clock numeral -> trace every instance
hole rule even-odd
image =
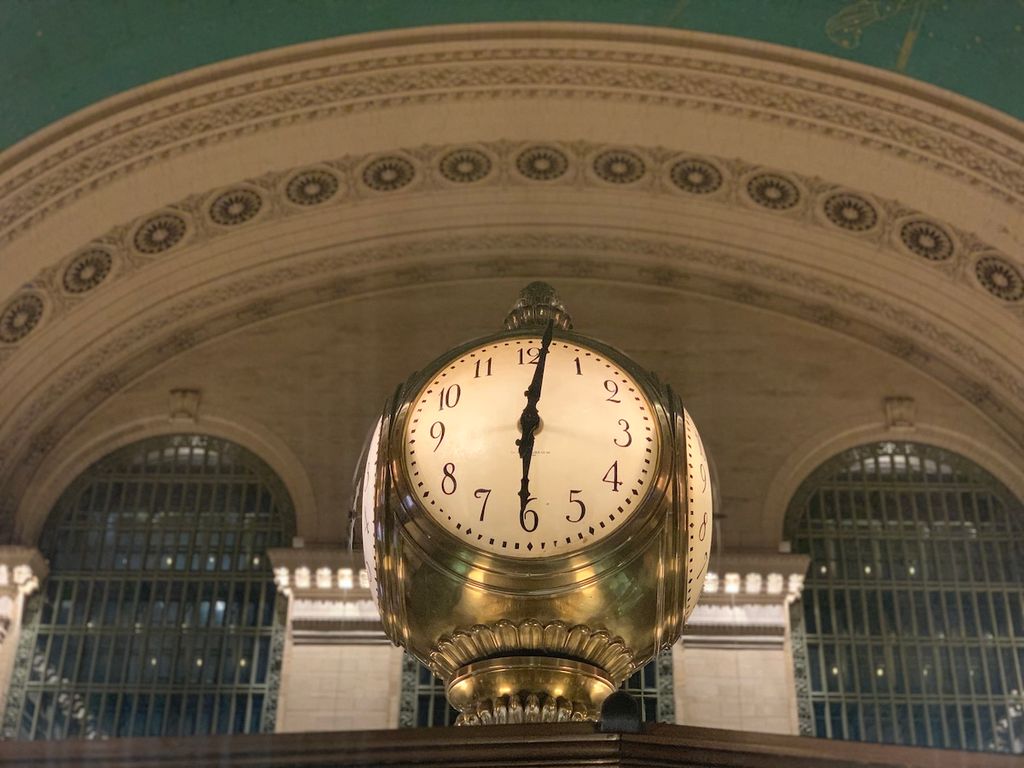
[[[431,437],[437,440],[434,450],[435,453],[444,438],[446,430],[445,425],[440,421],[436,421],[431,425],[429,433]]]
[[[453,495],[457,488],[457,482],[454,475],[456,467],[454,463],[449,462],[444,465],[443,470],[443,478],[441,482],[441,490],[446,495]]]
[[[582,375],[581,364],[580,358],[578,356],[574,359],[576,370],[576,375]]]
[[[704,541],[707,533],[708,517],[708,513],[704,511],[703,520],[698,530],[698,536],[700,541]]]
[[[519,518],[520,524],[524,531],[529,533],[536,530],[539,522],[539,517],[536,511],[524,507],[520,512]],[[532,525],[528,526],[527,523],[527,517],[528,515],[532,516]],[[536,497],[529,497],[526,504],[528,504],[536,500]]]
[[[454,384],[446,388],[442,388],[439,394],[439,410],[444,410],[446,407],[450,409],[456,407],[461,397],[461,388],[459,384]]]
[[[529,347],[527,348],[519,348],[518,353],[519,365],[527,364],[537,365],[539,361],[540,349],[537,347]]]
[[[606,400],[607,402],[620,403],[621,401],[615,398],[619,391],[618,385],[612,380],[605,380],[604,387],[611,395]]]
[[[486,508],[492,489],[484,488],[477,488],[474,493],[474,497],[478,499],[483,495],[483,501],[480,514],[479,521],[483,523]]]
[[[490,357],[485,360],[487,361],[476,360],[475,365],[475,371],[474,378],[480,378],[482,369],[485,371],[483,375],[486,377],[492,376],[492,358]]]
[[[581,489],[569,490],[569,502],[579,505],[579,518],[573,519],[568,515],[565,516],[567,521],[574,523],[581,522],[586,513],[586,507],[583,501],[577,498],[573,498],[574,495],[582,493]]]
[[[618,473],[617,460],[615,460],[602,479],[603,481],[612,485],[613,492],[618,492],[619,488],[623,483],[618,478]]]
[[[630,446],[632,442],[632,437],[629,431],[629,425],[627,420],[623,419],[619,419],[618,424],[622,426],[626,441],[624,443],[620,443],[618,437],[614,438],[613,442],[616,446],[625,448]]]
[[[700,569],[694,578],[694,583],[700,584],[705,575],[706,570],[709,564],[709,554],[705,552],[703,561],[702,565]]]
[[[700,466],[700,475],[703,482],[701,492],[706,491],[708,483],[707,470],[706,465],[702,464]]]

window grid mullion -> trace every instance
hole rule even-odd
[[[144,441],[114,452],[82,474],[57,502],[43,531],[39,546],[51,561],[49,621],[25,627],[31,632],[38,670],[10,702],[29,717],[18,718],[18,733],[29,738],[165,733],[169,730],[232,729],[224,720],[236,698],[247,697],[243,731],[258,729],[263,717],[254,704],[255,694],[264,699],[273,684],[269,665],[262,683],[242,684],[234,676],[225,684],[224,667],[237,662],[227,650],[243,638],[252,643],[253,680],[277,616],[267,608],[274,592],[259,587],[272,582],[264,552],[242,542],[242,533],[254,533],[270,547],[288,540],[291,529],[290,505],[272,474],[259,460],[214,439],[171,436]],[[228,594],[220,617],[216,606],[223,583],[232,589],[232,573],[245,587],[256,611],[250,625],[229,629],[225,620],[233,595]],[[203,487],[228,493],[230,513],[198,508]],[[196,678],[176,666],[196,657],[204,660],[204,668]],[[263,491],[274,494],[275,505],[268,515],[259,515],[258,498]],[[196,467],[198,446],[204,445],[210,473]],[[199,607],[205,596],[210,606],[206,623],[200,622]],[[203,696],[213,696],[213,711],[205,712]],[[195,714],[195,724],[184,729],[175,726]],[[172,606],[171,589],[182,590],[177,606]],[[196,532],[213,544],[204,552]],[[163,484],[168,495],[158,503],[157,490]],[[216,558],[210,563],[191,560],[202,555]],[[244,508],[255,501],[255,515],[247,515]],[[218,696],[229,695],[222,712]],[[38,700],[30,710],[28,696]],[[175,683],[176,673],[187,677]]]
[[[821,681],[811,689],[811,699],[825,708],[826,716],[818,722],[819,735],[851,737],[855,711],[860,719],[859,737],[925,745],[991,750],[995,738],[1004,739],[1012,725],[995,730],[1009,700],[1008,690],[1021,689],[1022,641],[1017,613],[1024,610],[1020,567],[1013,559],[1024,533],[1018,514],[1019,502],[1005,503],[1009,493],[986,473],[936,448],[889,442],[854,449],[818,469],[796,495],[804,506],[792,508],[791,514],[816,515],[793,535],[795,551],[811,553],[814,565],[807,582],[805,615],[815,626],[806,641],[818,650],[807,655]],[[834,547],[837,557],[825,574],[819,572]],[[830,672],[834,664],[843,671],[838,680]],[[863,726],[873,717],[877,732]]]

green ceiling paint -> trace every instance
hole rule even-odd
[[[119,92],[188,69],[261,50],[335,36],[388,29],[450,23],[547,20],[622,23],[697,30],[750,38],[811,50],[907,74],[983,102],[1024,119],[1024,0],[643,0],[448,0],[173,0],[0,0],[0,147],[8,145],[59,118]]]

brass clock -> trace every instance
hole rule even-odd
[[[660,649],[674,643],[698,597],[709,559],[713,482],[701,439],[676,395],[617,350],[572,331],[569,316],[549,285],[528,285],[506,321],[506,331],[447,352],[400,388],[373,430],[357,481],[357,507],[362,513],[364,552],[386,633],[445,680],[462,723],[595,718],[604,697]]]

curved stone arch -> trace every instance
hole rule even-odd
[[[199,423],[172,421],[165,415],[144,417],[121,423],[104,432],[75,435],[65,441],[38,467],[38,482],[34,482],[19,504],[17,515],[18,528],[14,534],[25,544],[34,545],[41,533],[49,515],[62,495],[91,465],[119,449],[152,437],[176,434],[199,434],[228,440],[250,451],[266,463],[277,476],[290,496],[295,515],[296,535],[300,536],[316,530],[316,503],[311,483],[305,469],[292,451],[280,437],[251,419],[243,420],[204,413]]]
[[[754,41],[693,32],[593,24],[523,23],[444,27],[354,36],[299,45],[206,67],[107,99],[14,146],[0,157],[0,174],[16,167],[18,174],[0,188],[0,195],[13,191],[99,147],[89,163],[79,163],[78,174],[127,162],[136,167],[161,153],[188,151],[246,133],[323,117],[337,110],[385,108],[419,98],[492,98],[500,91],[521,92],[527,89],[561,98],[585,92],[609,98],[632,98],[649,102],[664,98],[722,97],[721,89],[709,87],[708,73],[733,77],[748,88],[734,88],[724,100],[734,109],[745,108],[763,120],[777,122],[777,113],[810,108],[818,121],[852,137],[872,123],[866,114],[815,98],[820,93],[839,93],[855,106],[876,108],[892,121],[877,144],[892,151],[912,152],[920,162],[945,165],[957,175],[985,180],[997,195],[1024,193],[1024,177],[999,161],[1021,162],[1012,141],[1021,137],[1012,120],[998,112],[928,86],[865,66]],[[9,207],[4,225],[23,219],[36,223],[42,214],[37,203],[80,183],[73,173]],[[240,103],[249,98],[248,111],[264,118],[242,129],[238,113],[210,108],[232,99]],[[982,127],[935,141],[928,128],[949,129],[959,119],[977,122]],[[185,116],[203,124],[209,136],[180,147]],[[451,73],[428,72],[421,81],[402,77],[402,67],[428,69],[439,64],[450,65]],[[357,73],[364,78],[357,89],[338,88],[332,79]],[[144,141],[130,135],[141,127],[163,124]],[[296,89],[312,85],[322,92],[297,99]],[[472,64],[490,63],[490,73],[470,73]],[[495,72],[505,64],[521,70],[516,76]],[[586,64],[605,64],[606,72],[586,72]],[[1005,133],[1009,142],[992,136],[992,130]],[[981,160],[976,151],[982,147],[991,157]],[[654,49],[639,55],[628,47]],[[659,67],[677,77],[648,71]],[[899,98],[912,98],[919,104],[909,106]],[[677,78],[682,73],[689,81],[684,88]],[[180,91],[193,91],[192,98],[178,96]],[[939,119],[929,109],[948,112]],[[112,122],[101,131],[96,122]]]
[[[929,604],[929,596],[945,594],[957,602],[1004,589],[1012,601],[1020,590],[1021,576],[1014,568],[1024,530],[1024,501],[973,455],[937,444],[935,429],[930,436],[906,430],[882,440],[869,440],[836,452],[808,473],[790,502],[785,524],[788,540],[798,554],[811,560],[802,600],[792,608],[791,619],[805,637],[808,653],[795,662],[801,730],[811,735],[858,739],[991,751],[1010,751],[998,726],[981,730],[914,730],[907,717],[885,732],[849,728],[861,707],[895,706],[911,694],[930,706],[946,697],[917,678],[930,672],[932,653],[955,655],[966,644],[1020,646],[1011,626],[988,624],[967,608],[956,618]],[[895,667],[896,674],[868,694],[846,695],[851,687],[831,687],[830,677],[864,674],[864,659],[880,678]],[[988,708],[992,702],[966,683],[956,692],[957,717],[969,718],[974,707]],[[836,691],[827,698],[845,711],[838,728],[815,716],[829,687]],[[904,675],[900,663],[912,647],[923,649],[927,660]],[[811,675],[803,657],[808,654],[822,666]],[[1002,605],[1007,615],[1016,615],[1014,602]],[[885,655],[872,655],[872,649],[885,646]],[[956,593],[945,586],[956,581]],[[965,678],[976,673],[964,667]],[[1020,676],[1009,672],[1011,683]]]
[[[322,221],[336,215],[360,216],[360,205],[385,206],[370,216],[382,219],[430,208],[444,214],[466,201],[456,193],[472,189],[477,195],[530,190],[532,196],[558,192],[552,203],[569,208],[581,201],[570,199],[584,189],[608,197],[614,191],[614,204],[640,206],[656,199],[662,212],[702,217],[705,228],[716,220],[719,234],[726,219],[749,226],[754,240],[762,233],[795,239],[797,234],[822,241],[844,259],[864,258],[866,247],[887,252],[905,275],[928,280],[941,277],[967,290],[969,300],[985,298],[987,309],[1024,321],[1024,277],[1011,260],[976,234],[890,199],[813,177],[764,167],[744,160],[697,154],[680,148],[582,142],[498,141],[404,148],[333,159],[274,171],[196,193],[116,226],[73,249],[57,266],[39,271],[28,288],[0,299],[8,307],[21,296],[37,296],[43,303],[24,336],[40,325],[55,322],[110,291],[110,285],[158,268],[169,257],[180,259],[232,250],[230,237],[242,238],[255,224],[266,223],[257,237],[294,235],[294,225],[322,227]],[[475,152],[486,159],[489,173],[452,182],[444,168],[447,157]],[[637,177],[618,187],[597,168],[602,156],[630,157],[641,166]],[[557,178],[540,180],[523,162],[531,151],[557,152],[565,166]],[[405,164],[409,178],[382,191],[367,179],[372,168],[388,162]],[[763,197],[757,183],[791,188],[794,199],[789,206]],[[292,186],[305,177],[315,177],[316,195],[303,199]],[[10,359],[21,345],[0,335],[0,362]],[[235,202],[242,207],[232,221],[215,212],[218,204]],[[681,168],[715,182],[704,186],[676,173]],[[991,280],[996,271],[1009,285],[998,285]],[[333,185],[330,194],[317,196],[327,182]],[[757,251],[776,256],[769,247]]]
[[[20,497],[10,477],[28,478],[74,432],[76,408],[93,408],[152,366],[154,357],[166,358],[242,326],[309,306],[429,280],[441,285],[499,275],[629,281],[672,291],[702,291],[796,317],[859,338],[928,371],[976,407],[1015,442],[1024,444],[1024,377],[1018,321],[1024,319],[1024,301],[1000,304],[969,281],[987,247],[1020,265],[1016,223],[1024,211],[1024,135],[1018,123],[964,99],[869,68],[765,44],[694,33],[594,25],[520,24],[414,30],[323,41],[230,61],[137,89],[77,114],[0,156],[0,217],[6,224],[0,284],[55,286],[84,243],[127,244],[155,211],[182,218],[181,247],[105,260],[108,287],[148,258],[162,270],[140,289],[165,279],[176,291],[163,303],[142,289],[122,324],[61,339],[45,316],[67,308],[83,326],[105,314],[84,295],[59,291],[26,345],[36,360],[0,343],[0,386],[13,413],[0,415],[0,507]],[[210,192],[243,183],[256,191],[275,191],[276,175],[348,157],[356,174],[374,153],[402,152],[416,162],[426,156],[420,125],[431,127],[431,140],[473,146],[550,140],[587,147],[648,144],[649,157],[677,151],[737,159],[737,177],[761,167],[799,175],[803,190],[822,182],[894,205],[951,223],[972,259],[924,274],[938,292],[927,301],[899,302],[899,288],[840,267],[838,258],[814,267],[778,259],[751,234],[746,255],[711,238],[701,242],[653,227],[597,227],[585,238],[579,222],[559,222],[538,235],[523,218],[518,229],[476,244],[466,221],[447,240],[427,227],[392,240],[380,235],[393,211],[380,195],[360,197],[361,212],[378,216],[361,231],[296,252],[270,254],[264,236],[294,236],[295,229],[262,231],[274,211],[264,207],[248,229],[205,220]],[[867,254],[869,242],[821,236],[819,212],[806,209],[783,220],[804,225],[804,246]],[[188,266],[210,266],[220,249],[257,254],[188,284],[171,280]],[[434,178],[426,191],[463,194]],[[410,251],[411,244],[443,258],[436,264]],[[80,287],[96,281],[95,267],[73,283]],[[948,304],[954,280],[968,285]],[[328,249],[344,256],[331,263]]]
[[[949,330],[961,331],[947,316],[940,317],[932,310],[925,307],[901,306],[880,301],[861,290],[850,274],[843,275],[844,280],[822,280],[822,271],[804,255],[803,261],[788,259],[797,269],[780,267],[788,261],[782,254],[788,245],[797,245],[796,240],[811,234],[798,227],[811,230],[820,241],[818,248],[825,246],[835,253],[849,258],[848,270],[858,265],[857,261],[875,249],[889,256],[888,250],[894,247],[881,232],[868,241],[855,234],[831,230],[819,221],[811,227],[804,220],[819,215],[808,202],[806,215],[789,222],[792,232],[779,238],[773,246],[757,250],[747,247],[747,258],[695,246],[673,247],[671,240],[694,239],[702,245],[716,241],[729,217],[740,223],[746,211],[724,206],[714,212],[721,218],[713,237],[702,240],[677,232],[645,231],[639,221],[627,235],[617,235],[613,220],[595,220],[605,231],[590,238],[589,245],[598,252],[616,248],[624,252],[631,250],[661,264],[639,264],[637,274],[626,279],[667,287],[689,277],[676,265],[665,263],[677,259],[683,252],[696,270],[719,270],[722,274],[721,280],[736,279],[735,297],[741,301],[756,303],[768,295],[754,283],[772,282],[791,294],[805,294],[795,307],[774,307],[825,325],[839,328],[849,323],[839,305],[843,303],[854,305],[856,311],[879,315],[903,325],[910,335],[923,333],[928,337],[915,344],[911,339],[892,336],[882,342],[881,346],[906,358],[927,357],[924,351],[937,343],[962,358],[961,364],[978,369],[965,380],[959,381],[947,371],[945,375],[948,383],[984,409],[994,397],[991,387],[1010,395],[1012,400],[1024,400],[1024,384],[1006,369],[1015,357],[1007,350],[1006,339],[1014,339],[1011,327],[998,330],[1008,316],[1016,323],[1013,307],[1001,303],[994,297],[984,295],[965,273],[969,270],[974,253],[989,253],[990,249],[969,233],[962,233],[947,225],[946,230],[955,233],[958,241],[974,241],[969,248],[958,246],[956,263],[936,267],[912,256],[894,251],[892,259],[908,278],[920,282],[931,280],[931,290],[964,289],[957,296],[959,302],[974,311],[967,313],[972,317],[983,312],[988,333],[1002,333],[1003,339],[999,340],[1000,350],[985,356],[983,344],[978,343],[977,334],[983,330],[980,326],[968,329],[976,336],[957,339]],[[261,278],[254,275],[254,265],[238,259],[220,266],[221,275],[243,272],[253,275],[248,281],[249,290],[266,291],[268,285],[293,280],[311,279],[316,276],[341,279],[346,273],[358,273],[351,281],[348,289],[336,291],[337,295],[359,293],[359,281],[365,281],[367,268],[379,263],[382,269],[389,258],[393,269],[399,265],[387,247],[362,247],[359,251],[333,261],[312,256],[303,264],[296,227],[307,226],[317,220],[304,217],[289,220],[286,216],[273,226],[276,240],[284,240],[299,251],[276,253],[259,266],[268,277]],[[246,249],[271,233],[257,229],[249,230],[241,229],[230,232],[205,232],[192,246],[186,245],[173,264],[165,258],[151,263],[145,260],[115,277],[123,282],[131,277],[136,280],[127,291],[138,295],[149,294],[153,287],[172,274],[169,270],[180,273],[189,271],[178,267],[191,264],[198,267],[201,261],[205,279],[198,283],[181,282],[180,274],[174,275],[180,294],[193,290],[192,299],[178,304],[185,308],[169,320],[177,320],[188,311],[203,308],[206,300],[193,289],[212,283],[209,264],[219,252],[249,253]],[[428,268],[405,248],[400,246],[396,249],[404,259],[412,262],[407,269],[401,267],[393,277],[412,281],[468,277],[465,270],[460,274],[449,253],[445,254],[448,263],[442,264],[435,259]],[[472,225],[465,221],[451,220],[449,244],[453,253],[472,255],[480,251],[494,252],[494,247],[485,240],[496,240],[488,234],[475,236],[479,244],[469,232],[475,227],[481,229],[479,223]],[[553,234],[532,236],[538,248],[554,247],[559,250],[581,250],[587,243],[578,235],[570,234],[573,227],[556,219],[542,231]],[[322,240],[313,247],[323,250],[365,243],[366,238],[355,232],[339,232],[334,239]],[[101,298],[85,296],[67,302],[58,310],[56,320],[79,314]],[[104,247],[117,254],[119,261],[139,261],[139,254],[121,251],[114,244],[118,238],[115,231],[108,236]],[[603,267],[592,258],[588,264],[578,258],[570,271],[600,275]],[[274,315],[274,300],[265,295],[263,304],[253,306],[250,314],[255,318]],[[126,233],[142,231],[147,221],[163,220],[168,214],[166,210],[157,212],[141,222],[120,227]],[[515,269],[515,264],[489,265],[470,265],[469,272],[484,276],[502,268]],[[168,341],[171,350],[192,345],[196,342],[194,333],[185,331],[181,337]],[[439,214],[453,205],[430,198],[420,205],[429,213],[436,204]],[[0,372],[0,378],[18,376],[26,386],[28,379],[13,365]],[[890,217],[895,223],[907,218],[908,211],[892,201],[886,201],[887,211],[900,211],[903,219]],[[673,205],[681,192],[660,191],[654,196]],[[202,212],[198,210],[186,213],[182,204],[174,209],[183,217],[181,221],[198,219]],[[888,290],[891,300],[893,292],[884,285],[886,274],[881,274],[870,287],[877,291]],[[403,212],[403,206],[413,204],[398,197],[375,205],[397,204],[396,211]],[[126,320],[139,327],[153,324],[137,316],[124,316]],[[59,288],[51,287],[48,303],[60,305]],[[933,297],[930,303],[942,307],[947,314],[952,307],[946,300]],[[53,275],[43,275],[37,280],[44,296],[47,282],[53,283]],[[52,343],[47,353],[48,364],[61,358]],[[18,362],[15,349],[0,350],[12,363]],[[217,295],[222,298],[233,298],[232,293],[235,289],[225,286]],[[990,413],[997,417],[1005,408],[997,403],[991,406]],[[105,307],[93,307],[92,317],[106,316]],[[655,148],[646,150],[648,155],[665,154],[666,149]],[[386,219],[389,208],[385,207],[372,215]],[[272,175],[283,178],[294,175],[294,171],[284,171]],[[52,337],[61,335],[59,327],[47,329]],[[335,214],[329,207],[319,214],[329,217]],[[530,243],[530,235],[520,235],[520,243]],[[32,422],[37,422],[41,413],[37,411],[31,414]],[[436,258],[438,249],[429,243],[423,247],[433,250]],[[742,241],[728,244],[735,248],[743,248]],[[765,264],[756,264],[755,255],[765,260]],[[101,339],[107,330],[101,328],[96,334]],[[282,203],[271,200],[268,204],[280,207]],[[154,269],[156,277],[143,278]],[[619,229],[625,232],[625,222],[619,222]],[[799,247],[807,251],[808,243],[800,243]],[[275,259],[281,266],[268,267]],[[326,294],[329,299],[332,286],[327,286]],[[738,284],[747,281],[751,284],[747,286]],[[587,201],[594,205],[594,197]],[[558,271],[565,271],[560,263]],[[82,369],[77,369],[77,379]],[[576,229],[582,224],[577,220]],[[817,271],[818,275],[806,273]],[[617,201],[624,198],[610,198]]]
[[[833,425],[806,441],[777,472],[766,493],[762,517],[763,525],[771,530],[783,543],[788,541],[797,522],[792,516],[794,498],[801,487],[818,469],[846,451],[865,444],[894,441],[927,444],[955,453],[969,460],[991,474],[1018,499],[1024,499],[1024,477],[1019,470],[1024,464],[1024,451],[1014,450],[1008,446],[994,446],[976,439],[968,434],[926,424],[917,424],[911,429],[895,431],[880,423],[858,423],[845,426]]]
[[[810,277],[810,286],[845,298],[858,297],[867,304],[842,307],[814,302],[763,280],[779,278],[781,268],[756,264],[756,259],[727,252],[695,247],[636,231],[618,236],[609,233],[497,234],[484,239],[473,235],[467,245],[457,233],[431,239],[389,241],[352,251],[315,256],[310,270],[294,265],[270,265],[253,274],[231,275],[232,284],[205,285],[205,293],[189,294],[132,326],[88,353],[90,362],[79,361],[38,396],[39,409],[22,411],[13,428],[29,429],[20,445],[9,440],[0,452],[6,470],[8,499],[18,499],[39,462],[67,436],[86,412],[166,358],[249,324],[315,305],[425,282],[447,284],[499,275],[553,278],[569,276],[591,280],[626,281],[678,292],[699,291],[777,311],[865,340],[922,368],[933,357],[927,338],[914,341],[919,319],[902,331],[881,324],[875,315],[906,314],[875,298]],[[975,390],[985,393],[974,405],[996,407],[989,417],[1014,437],[1014,425],[1006,423],[1007,415],[1015,412],[994,397],[983,374],[965,379],[953,366],[952,374],[941,367],[932,373],[969,399]],[[437,257],[455,252],[462,258],[442,264],[432,263]],[[9,469],[20,447],[19,471],[12,476]],[[127,361],[123,355],[126,348],[133,351]],[[715,275],[715,265],[726,267]]]
[[[63,468],[74,476],[54,475],[51,493],[44,493],[31,540],[52,562],[49,571],[50,586],[100,583],[113,575],[138,589],[138,599],[127,597],[128,606],[149,600],[147,589],[160,582],[162,574],[191,571],[190,583],[200,591],[231,583],[235,607],[220,627],[229,635],[247,608],[253,637],[271,654],[265,673],[238,680],[238,693],[250,694],[251,715],[231,728],[273,730],[280,683],[280,655],[285,639],[287,606],[277,597],[267,548],[286,544],[296,525],[293,495],[273,465],[251,448],[252,432],[221,419],[215,428],[197,428],[193,422],[161,423],[143,417],[83,440],[80,452],[69,456]],[[20,715],[47,685],[67,696],[55,706],[67,712],[69,702],[75,712],[69,734],[95,738],[102,715],[101,699],[88,695],[104,679],[93,677],[94,663],[32,653],[38,642],[49,648],[48,635],[68,636],[68,628],[48,619],[44,605],[52,598],[44,591],[33,596],[18,650],[19,660],[9,693],[4,729],[5,738],[66,738],[69,733],[46,727],[37,730],[38,719],[30,717],[19,731]],[[204,624],[164,622],[145,627],[136,622],[134,634],[144,633],[154,656],[173,661],[176,647],[202,649],[194,638],[208,629]],[[106,637],[129,637],[132,627],[97,615],[92,622],[76,624],[70,634],[93,635],[89,628],[106,626]],[[141,493],[104,493],[105,503],[89,488],[102,488],[112,478],[136,486]],[[209,472],[209,463],[197,472],[187,462],[209,446],[215,448],[210,464],[229,473]],[[173,506],[167,520],[160,510],[161,490],[169,491],[165,497],[196,500],[199,506]],[[163,687],[154,678],[146,683],[154,696],[173,697],[179,689],[165,678]],[[124,669],[128,687],[138,686],[146,664]],[[149,498],[157,506],[153,515],[130,514],[141,498]],[[203,492],[177,494],[169,487],[214,490],[206,506]],[[197,514],[206,522],[182,530],[181,521]],[[102,558],[87,537],[107,538]],[[140,735],[148,726],[144,715],[130,727]],[[132,544],[140,534],[149,541],[148,553]],[[43,676],[29,675],[29,666],[44,665]],[[108,735],[122,732],[123,726],[115,720]],[[78,589],[77,605],[83,607],[86,593]],[[173,452],[169,473],[166,462],[168,448]],[[120,599],[117,593],[107,593],[107,601]],[[179,534],[190,537],[184,549]],[[206,684],[216,684],[217,677],[204,679]],[[196,666],[202,666],[200,649]]]
[[[230,182],[224,167],[265,168],[273,156],[228,149],[227,144],[301,125],[311,129],[332,119],[352,121],[372,112],[384,120],[397,109],[435,104],[449,109],[464,104],[508,110],[508,99],[584,100],[600,107],[664,108],[663,125],[646,125],[652,135],[679,135],[680,122],[674,110],[693,110],[784,130],[833,142],[831,155],[840,156],[838,141],[852,143],[878,158],[905,159],[970,191],[985,188],[1020,215],[1024,187],[1022,133],[1015,121],[967,100],[867,67],[752,41],[685,32],[619,26],[536,23],[413,30],[322,41],[227,62],[139,88],[69,118],[0,155],[0,201],[10,237],[30,229],[46,229],[49,217],[70,215],[75,228],[95,226],[95,216],[77,220],[75,210],[91,199],[107,212],[126,207],[133,216],[192,191],[197,166],[186,157],[223,146],[233,163],[202,163],[210,187]],[[771,141],[786,152],[765,152],[758,162],[788,167],[800,141]],[[365,135],[348,132],[346,150],[380,147],[379,126]],[[847,171],[839,183],[848,184],[866,166],[831,158],[830,167]],[[23,266],[40,252],[38,241],[8,249]],[[136,180],[133,196],[105,197],[108,186],[129,178]],[[286,154],[294,158],[327,140],[320,134]],[[158,178],[146,177],[147,168],[177,163],[174,173],[164,166]],[[18,271],[10,284],[23,284],[31,275]],[[920,185],[909,180],[905,187],[920,198]],[[1013,250],[1005,235],[997,247]]]
[[[78,384],[83,376],[104,373],[99,366],[130,349],[152,344],[160,354],[178,352],[251,322],[316,304],[411,284],[470,280],[512,274],[618,280],[672,290],[704,291],[804,319],[852,335],[927,369],[931,353],[954,360],[939,377],[979,407],[1001,396],[1013,404],[1024,399],[1024,380],[1015,377],[1005,356],[975,344],[971,336],[959,337],[938,313],[901,305],[891,289],[887,295],[769,259],[773,251],[707,247],[708,242],[669,232],[609,226],[600,231],[580,232],[580,223],[546,228],[535,233],[488,231],[485,226],[462,223],[448,228],[446,236],[403,236],[401,232],[345,243],[333,239],[317,243],[311,251],[253,265],[238,262],[216,281],[207,273],[197,285],[184,284],[177,294],[144,309],[160,309],[160,314],[126,316],[128,329],[106,338],[83,367],[77,345],[65,365],[76,361],[70,380]],[[45,405],[23,413],[21,420],[36,424],[45,414]],[[139,373],[97,383],[105,389],[117,389]],[[165,263],[156,280],[167,278],[178,265]],[[996,403],[995,417],[1017,406]],[[129,286],[129,292],[144,293],[145,283]],[[51,344],[46,364],[59,358]],[[251,239],[229,249],[243,252]],[[210,308],[222,309],[232,307],[218,317]],[[1003,310],[992,302],[989,309],[997,313]]]

